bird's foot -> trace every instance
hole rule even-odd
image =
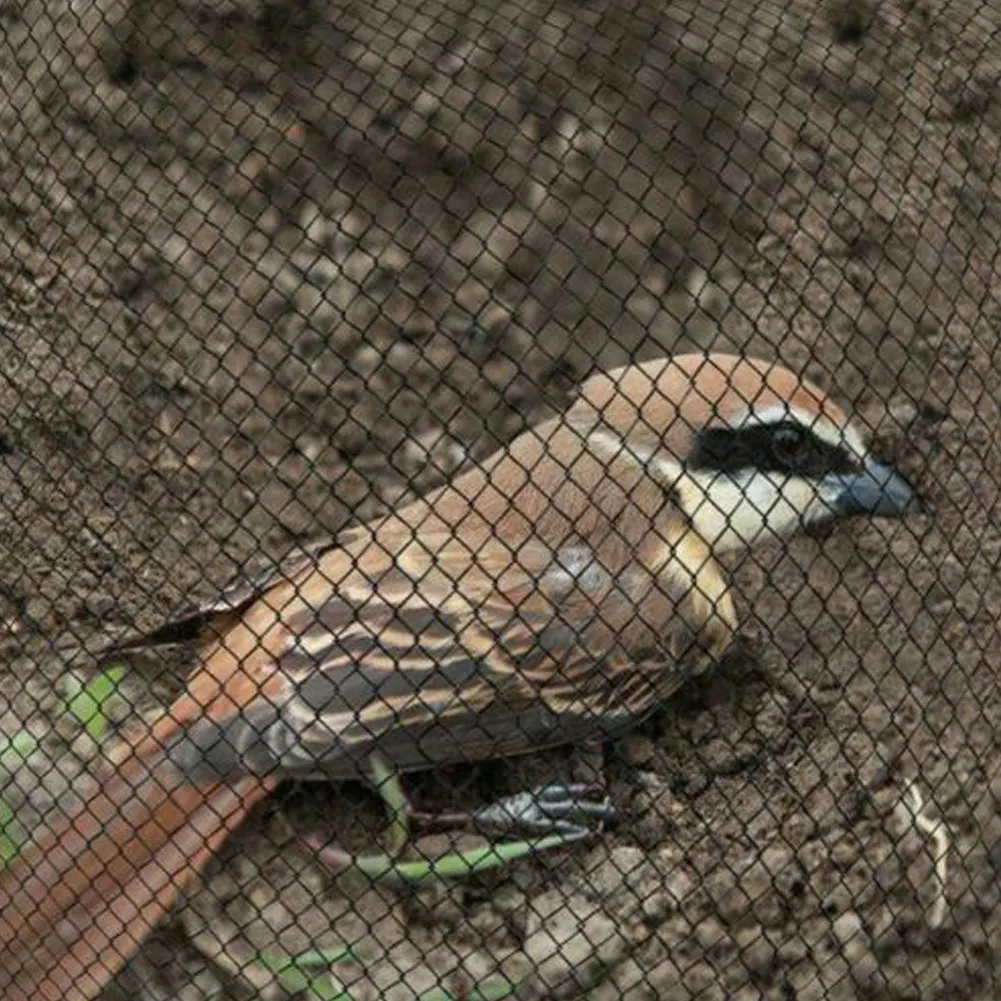
[[[470,813],[471,824],[479,831],[496,836],[518,835],[536,837],[560,835],[570,838],[580,838],[599,830],[603,825],[616,819],[617,813],[604,788],[600,784],[552,782],[538,788],[506,797]]]
[[[499,843],[490,848],[457,853],[431,863],[426,860],[408,862],[399,860],[398,845],[390,855],[355,856],[312,837],[303,838],[304,845],[331,871],[357,870],[374,880],[417,884],[429,878],[450,875],[456,877],[506,864],[541,849],[553,848],[582,839],[600,831],[605,823],[616,820],[617,814],[603,786],[597,784],[553,782],[531,791],[512,795],[469,813],[426,814],[406,808],[407,819],[423,829],[470,828],[493,837],[521,836],[525,841]],[[401,820],[398,812],[394,825]]]

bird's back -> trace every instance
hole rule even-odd
[[[485,757],[502,757],[624,729],[677,687],[704,651],[719,652],[728,643],[735,625],[726,581],[666,490],[634,456],[605,456],[575,428],[555,422],[519,439],[497,462],[461,478],[427,498],[356,531],[262,595],[206,658],[201,690],[188,689],[190,715],[200,721],[178,738],[182,766],[225,773],[318,772],[334,778],[351,776],[375,746],[402,771]]]

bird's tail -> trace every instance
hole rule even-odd
[[[124,762],[82,807],[62,818],[0,874],[0,997],[7,1001],[92,1001],[115,975],[177,899],[179,892],[193,881],[251,810],[272,788],[272,782],[246,778],[231,784],[192,785],[162,755],[152,762],[134,756]]]

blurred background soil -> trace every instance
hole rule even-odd
[[[569,401],[585,374],[634,359],[705,347],[754,351],[806,372],[866,419],[878,449],[918,482],[927,510],[899,525],[853,525],[735,562],[747,643],[733,661],[612,751],[612,795],[627,819],[588,846],[482,881],[417,893],[336,884],[296,847],[296,833],[333,830],[355,849],[371,845],[379,807],[361,790],[290,787],[253,818],[200,889],[119,978],[117,996],[149,999],[283,997],[272,977],[246,964],[257,950],[353,942],[364,961],[344,975],[353,998],[404,999],[442,982],[457,996],[497,969],[523,983],[524,996],[685,999],[996,999],[1001,958],[1001,687],[998,683],[1001,534],[1001,291],[1001,10],[966,0],[814,4],[808,0],[397,0],[295,3],[139,0],[132,6],[0,0],[0,613],[3,619],[3,727],[49,732],[55,695],[82,647],[120,629],[149,626],[302,541],[331,533],[431,487]],[[26,816],[76,787],[87,748],[59,732],[61,752],[20,778]],[[184,677],[180,658],[131,666],[127,686],[138,711],[160,707]],[[478,770],[465,794],[480,799],[574,763],[562,756]],[[910,813],[912,780],[949,845],[944,921],[934,930],[936,843]],[[459,783],[450,775],[415,783],[415,795],[436,801]]]

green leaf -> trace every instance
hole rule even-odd
[[[15,858],[29,839],[27,833],[18,820],[15,812],[4,799],[0,796],[0,869]],[[30,732],[23,730],[11,737],[0,741],[0,772],[11,776],[24,766],[37,747],[39,742]]]
[[[17,819],[15,813],[5,801],[0,798],[0,868],[7,865],[17,856],[28,839],[27,834]]]
[[[469,331],[469,341],[471,348],[475,351],[481,351],[490,341],[491,333],[485,326],[474,320]]]
[[[495,1001],[512,996],[517,992],[518,984],[505,980],[499,980],[495,982],[488,982],[473,991],[471,997],[471,1001]]]
[[[469,1001],[500,1001],[515,994],[518,987],[516,983],[506,980],[486,981],[480,986],[472,990],[469,994],[464,996]],[[443,989],[436,989],[419,996],[418,1001],[458,1001],[452,993]]]
[[[445,856],[439,859],[398,862],[388,855],[358,856],[353,859],[354,866],[373,880],[387,880],[416,885],[443,879],[459,879],[495,869],[529,855],[566,845],[590,836],[590,831],[572,835],[554,835],[535,841],[525,841],[490,845],[460,853]]]
[[[309,971],[318,970],[328,971],[330,967],[345,963],[360,962],[359,956],[348,946],[336,946],[328,949],[309,951],[295,955],[264,953],[257,956],[257,961],[276,976],[287,991],[305,996],[316,1001],[354,1001],[351,993],[340,985],[329,973],[317,977]],[[505,979],[495,979],[487,981],[464,996],[464,1001],[502,1001],[516,993],[517,984]],[[414,1001],[458,1001],[455,995],[446,990],[438,988],[420,995],[414,995]]]
[[[349,946],[336,946],[326,949],[309,951],[291,956],[272,954],[262,954],[259,958],[259,962],[271,971],[277,973],[291,966],[304,970],[308,970],[320,968],[328,969],[332,966],[360,961],[357,955]]]
[[[12,774],[19,770],[27,761],[37,748],[39,743],[36,737],[29,732],[22,730],[13,736],[0,742],[0,771]]]
[[[72,674],[66,683],[66,695],[63,705],[63,710],[76,718],[95,742],[100,743],[106,735],[110,724],[108,715],[115,703],[119,699],[118,688],[125,674],[125,668],[115,668],[101,674],[84,684]]]
[[[332,965],[354,960],[354,955],[348,947],[340,947],[329,950],[312,951],[294,956],[263,954],[258,957],[258,962],[276,975],[283,987],[290,992],[301,993],[318,1001],[353,1001],[352,996],[328,973],[321,976],[312,975],[309,971],[316,968],[327,970]]]
[[[335,983],[331,978],[316,980],[311,980],[308,989],[309,993],[320,1001],[353,1001],[352,995],[340,985]]]

